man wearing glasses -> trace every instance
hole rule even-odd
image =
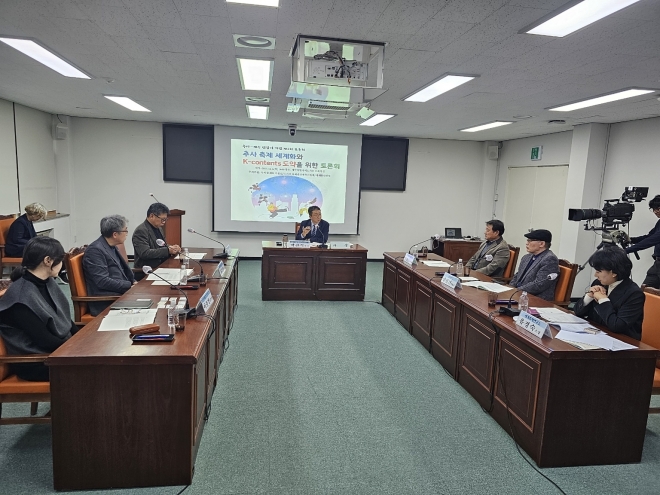
[[[538,229],[525,234],[527,253],[522,259],[519,265],[519,270],[510,281],[510,285],[528,293],[550,301],[554,300],[554,295],[559,269],[558,258],[550,249],[552,238],[551,232],[543,229]]]
[[[147,217],[145,221],[135,229],[132,238],[135,258],[134,263],[135,268],[141,268],[146,265],[154,268],[164,262],[171,255],[177,255],[182,249],[177,245],[169,245],[165,244],[165,238],[161,227],[166,223],[169,212],[169,208],[165,205],[161,203],[152,203],[147,210]],[[145,275],[137,274],[136,278],[139,280]]]
[[[101,236],[87,247],[83,256],[83,266],[88,296],[122,295],[136,282],[131,268],[117,249],[118,245],[124,244],[128,234],[127,219],[119,214],[102,218],[100,224]],[[88,302],[90,313],[95,316],[102,312],[112,302]]]
[[[643,282],[644,285],[660,289],[660,221],[659,219],[653,229],[646,235],[630,238],[633,245],[626,248],[626,253],[632,253],[652,247],[654,247],[654,251],[652,256],[655,260],[654,263],[648,271],[646,277]],[[653,199],[649,201],[649,209],[654,213],[656,217],[660,218],[660,195],[656,195]]]

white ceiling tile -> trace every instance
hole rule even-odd
[[[205,71],[204,64],[200,56],[196,54],[165,52],[164,55],[166,59],[174,69],[188,71]]]
[[[77,19],[86,19],[87,17],[81,8],[72,0],[41,0],[34,3],[38,5],[42,14],[48,17],[61,17]]]
[[[382,14],[387,7],[391,2],[391,0],[334,0],[333,9],[341,11],[364,12],[369,13]]]
[[[83,7],[90,20],[94,21],[104,32],[112,36],[124,36],[145,37],[146,35],[137,21],[125,7],[113,7],[93,5],[87,5]]]
[[[277,34],[278,17],[283,14],[278,9],[271,8],[248,6],[236,4],[229,4],[228,7],[231,30],[233,34],[244,34],[273,37]]]
[[[427,61],[435,55],[434,52],[417,50],[398,49],[400,50],[396,51],[388,61],[386,68],[392,70],[412,72],[422,64]]]
[[[422,1],[408,0],[393,0],[388,6],[378,21],[378,30],[398,34],[414,34],[446,5],[447,0],[426,0]]]
[[[182,17],[186,29],[189,34],[190,38],[194,43],[207,44],[225,45],[229,44],[233,45],[233,38],[230,25],[230,21],[228,17],[184,15]],[[239,33],[243,35],[249,33]]]
[[[439,51],[450,44],[464,34],[471,30],[474,26],[474,24],[459,22],[452,22],[434,18],[424,25],[416,34],[411,36],[402,46],[403,48],[412,49],[434,51]]]
[[[158,59],[165,60],[165,56],[151,39],[146,38],[124,37],[112,37],[113,41],[126,53],[133,58],[138,59]]]
[[[438,13],[436,17],[447,21],[473,23],[480,23],[489,16],[506,4],[508,0],[462,0],[452,2],[447,5]]]
[[[331,11],[321,32],[322,36],[352,39],[360,38],[360,34],[374,26],[379,16],[379,13],[349,11],[335,8]]]
[[[195,47],[191,39],[187,30],[180,28],[165,28],[154,26],[146,26],[146,30],[151,40],[155,43],[159,50],[163,51],[187,53],[195,53]]]
[[[173,0],[160,0],[155,2],[152,0],[129,0],[124,3],[135,19],[142,25],[150,25],[164,27],[171,27],[175,28],[182,27],[182,23],[179,12],[176,7]]]
[[[182,14],[188,14],[206,16],[228,16],[227,4],[225,1],[215,0],[173,0],[178,10]]]
[[[211,86],[212,84],[211,79],[206,71],[193,71],[177,70],[178,78],[178,82],[182,84],[191,85],[202,85]]]

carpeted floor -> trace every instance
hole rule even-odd
[[[185,494],[526,494],[560,493],[522,459],[511,439],[443,369],[379,304],[364,302],[262,302],[260,291],[260,262],[242,260],[239,272],[239,303],[227,353],[197,459],[195,477]],[[660,492],[660,415],[649,416],[643,461],[639,464],[541,470],[570,494],[655,494]],[[26,494],[53,493],[50,426],[5,426],[0,429],[0,494]],[[382,263],[374,262],[368,264],[367,301],[380,301]],[[150,489],[107,491],[101,493],[177,494],[183,487],[161,487]],[[7,406],[4,413],[10,414],[21,406]]]

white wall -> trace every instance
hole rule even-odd
[[[147,207],[151,203],[150,192],[171,208],[178,208],[186,211],[183,221],[183,245],[214,247],[213,242],[186,232],[189,226],[241,249],[243,256],[261,256],[261,240],[277,240],[282,234],[211,233],[212,219],[211,185],[162,182],[162,131],[159,123],[72,118],[70,151],[74,181],[72,200],[75,204],[74,233],[76,244],[88,243],[99,236],[98,222],[103,216],[115,213],[127,216],[131,232],[144,219]],[[461,226],[466,234],[481,234],[483,220],[479,215],[482,199],[469,191],[481,191],[485,165],[483,144],[478,142],[411,139],[409,151],[407,190],[403,192],[366,191],[362,193],[360,216],[360,234],[356,236],[333,236],[329,238],[347,239],[369,248],[369,258],[381,258],[384,251],[407,250],[414,243],[452,226]],[[474,206],[465,207],[466,198],[471,198]],[[127,243],[127,252],[132,253],[132,245]],[[486,198],[486,206],[492,202],[492,198]]]
[[[57,184],[55,162],[55,158],[51,128],[52,116],[47,113],[17,104],[15,108],[16,116],[16,140],[18,151],[19,188],[21,210],[25,205],[35,202],[41,202],[48,210],[57,208]]]
[[[0,99],[0,210],[0,215],[4,215],[18,213],[20,209],[18,197],[16,156],[14,127],[13,108],[13,103]]]
[[[630,236],[636,236],[648,233],[658,220],[653,213],[648,210],[648,201],[656,195],[660,194],[660,158],[658,152],[658,145],[660,141],[660,118],[649,119],[620,123],[611,125],[605,173],[600,204],[591,207],[600,208],[603,204],[603,200],[620,197],[625,186],[649,186],[649,195],[646,201],[636,204],[636,209],[630,227]],[[651,257],[653,249],[651,248],[639,253],[641,260],[637,261],[633,256],[633,279],[640,285],[644,279],[645,274],[653,261]]]

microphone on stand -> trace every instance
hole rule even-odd
[[[199,281],[201,285],[205,285],[206,283],[206,277],[204,273],[202,265],[197,260],[193,258],[188,255],[188,257],[182,250],[179,254],[180,257],[184,257],[195,263],[199,266],[200,270],[200,275],[197,277],[193,276],[188,278],[189,283],[190,282]]]
[[[514,317],[512,316],[517,316],[520,314],[520,310],[516,308],[512,308],[513,296],[518,292],[520,292],[520,289],[517,289],[511,296],[506,307],[501,307],[499,310],[500,314],[505,314],[503,315]]]
[[[185,308],[183,308],[187,310],[187,318],[194,318],[196,315],[196,309],[194,308],[191,309],[189,305],[189,301],[188,297],[184,291],[181,288],[155,273],[151,267],[146,265],[142,267],[142,271],[146,274],[152,274],[164,281],[168,283],[171,287],[171,288],[179,290],[184,297],[186,301]]]
[[[202,234],[191,228],[188,228],[187,231],[201,236],[218,243],[222,245],[223,247],[223,251],[222,253],[213,255],[213,258],[226,258],[230,255],[226,252],[226,248],[225,246],[222,242],[218,240]]]
[[[423,243],[433,239],[434,238],[428,238],[424,240],[414,244],[409,248],[408,253],[411,254],[410,251],[416,246]]]
[[[160,203],[160,201],[155,197],[153,193],[149,193],[150,196],[158,203]]]

